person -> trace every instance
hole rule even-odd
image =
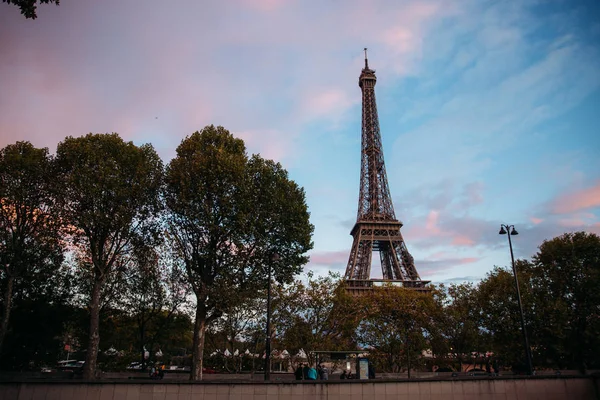
[[[295,371],[294,373],[296,381],[297,380],[302,380],[303,378],[303,371],[302,364],[299,364],[299,365]]]
[[[302,368],[303,374],[303,380],[307,380],[308,378],[308,374],[310,367],[309,369],[308,364],[303,364],[303,370]]]
[[[341,379],[347,379],[348,377],[347,370],[344,370],[341,375],[340,378]]]
[[[323,380],[328,380],[328,378],[329,372],[327,367],[322,365],[320,365],[320,379]]]
[[[371,379],[375,379],[375,372],[374,368],[371,363],[369,363],[368,368],[368,378]]]
[[[316,369],[311,367],[308,369],[307,378],[309,380],[316,380],[317,378],[317,371],[315,370]]]

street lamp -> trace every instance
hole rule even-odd
[[[267,296],[267,309],[266,332],[266,349],[264,369],[264,380],[269,382],[270,378],[270,365],[271,343],[271,331],[270,327],[271,309],[271,284],[272,264],[278,261],[280,257],[278,253],[273,253],[270,258],[270,262],[268,264],[268,273]]]
[[[501,224],[501,228],[499,232],[501,235],[509,233],[508,235],[508,239],[511,257],[512,267],[515,283],[518,303],[520,314],[521,329],[522,331],[525,349],[527,372],[528,376],[533,374],[533,370],[531,352],[530,348],[526,329],[525,324],[523,311],[518,280],[516,267],[515,266],[511,237],[513,235],[518,235],[518,233],[513,225],[509,225]]]

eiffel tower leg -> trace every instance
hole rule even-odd
[[[389,246],[384,243],[380,243],[380,258],[381,262],[383,279],[395,280],[394,273],[394,262],[392,254],[392,250],[393,248]]]
[[[370,275],[371,261],[373,244],[372,240],[363,237],[360,231],[355,235],[345,275],[345,279],[350,280],[365,280],[369,279]]]
[[[395,260],[396,260],[399,267],[397,272],[400,274],[400,279],[409,280],[421,280],[416,270],[414,263],[414,259],[408,251],[404,242],[402,241],[394,241],[392,245],[394,249]]]

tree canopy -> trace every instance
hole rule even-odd
[[[79,248],[87,262],[82,262],[80,266],[87,267],[84,272],[90,283],[90,328],[84,375],[88,380],[95,377],[99,340],[99,317],[102,290],[105,283],[114,272],[116,263],[134,249],[136,244],[150,242],[155,239],[157,233],[155,221],[161,206],[159,194],[162,182],[162,162],[151,145],[136,146],[131,142],[124,142],[117,133],[109,134],[89,134],[79,138],[68,137],[58,144],[55,169],[60,188],[57,192],[62,220],[71,227],[72,244]]]
[[[58,145],[55,157],[25,141],[0,149],[0,237],[1,333],[3,369],[35,369],[65,357],[86,357],[86,377],[94,378],[96,367],[118,369],[137,359],[147,364],[160,360],[191,367],[191,379],[200,378],[206,337],[211,366],[220,365],[230,371],[256,367],[265,348],[266,288],[273,288],[271,339],[275,346],[292,354],[322,350],[367,350],[381,372],[447,366],[461,369],[492,361],[517,372],[523,370],[524,352],[513,270],[496,266],[478,284],[440,285],[427,294],[395,287],[374,288],[367,296],[349,296],[338,274],[297,276],[308,259],[312,232],[304,191],[294,182],[280,164],[256,155],[248,156],[243,142],[221,127],[208,126],[184,139],[166,170],[152,146],[125,142],[116,134],[91,134],[77,138],[68,137]],[[515,261],[525,320],[535,368],[586,369],[599,368],[600,238],[592,233],[575,231],[543,242],[532,259]],[[224,358],[223,346],[240,358]],[[193,310],[187,305],[193,292]]]
[[[310,222],[303,190],[290,180],[281,165],[255,156],[248,159],[243,141],[235,138],[224,128],[210,125],[186,138],[177,149],[177,156],[167,165],[165,192],[169,229],[179,255],[183,259],[188,279],[196,298],[195,331],[191,379],[201,379],[205,334],[207,325],[254,295],[258,286],[265,287],[267,268],[271,267],[276,281],[289,282],[308,259],[304,254],[312,247],[311,236],[313,228]],[[277,252],[280,261],[274,263],[270,257]]]
[[[43,276],[47,277],[60,267],[62,256],[60,225],[54,213],[54,197],[52,193],[51,159],[48,155],[48,149],[38,149],[28,142],[19,142],[7,146],[0,151],[0,281],[2,288],[2,319],[0,323],[0,352],[7,331],[15,288],[20,287],[20,280],[27,277],[34,280]]]

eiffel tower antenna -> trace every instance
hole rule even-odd
[[[362,70],[359,79],[359,86],[362,92],[362,134],[360,183],[357,219],[351,233],[354,239],[344,278],[349,291],[359,293],[372,288],[374,282],[388,282],[417,290],[430,291],[424,286],[430,281],[422,281],[415,267],[413,258],[408,251],[400,230],[403,224],[396,219],[387,179],[374,89],[376,82],[375,71],[368,67],[367,48],[365,48],[365,66]],[[383,279],[370,279],[372,256],[374,251],[379,251]]]

